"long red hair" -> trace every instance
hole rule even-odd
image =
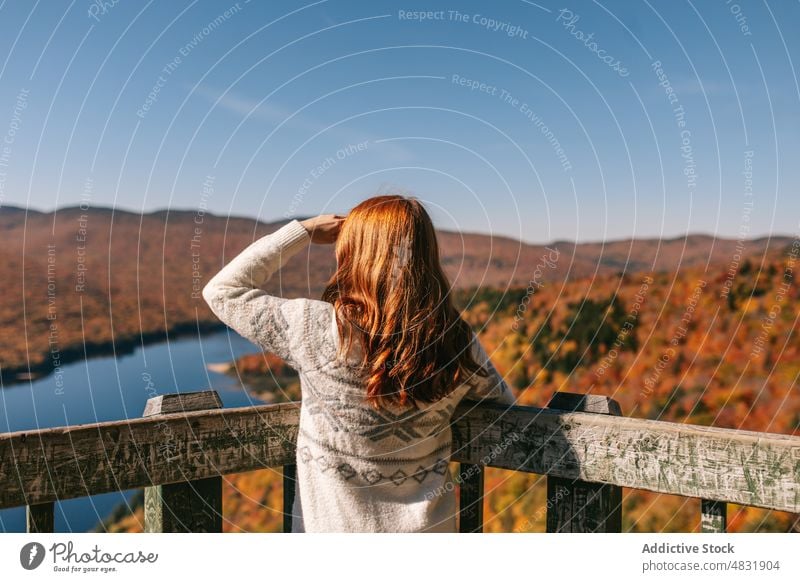
[[[485,375],[486,371],[474,360],[470,348],[472,331],[452,303],[449,283],[440,265],[438,244],[433,224],[425,208],[416,198],[397,195],[381,195],[367,199],[351,210],[343,223],[336,242],[337,269],[324,290],[322,299],[334,304],[340,340],[339,355],[348,354],[353,341],[361,342],[362,355],[359,365],[367,373],[366,398],[376,408],[387,403],[402,405],[436,401],[449,393],[473,374]]]

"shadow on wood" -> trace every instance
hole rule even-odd
[[[547,533],[566,532],[619,533],[622,528],[621,510],[622,496],[622,488],[615,485],[589,482],[553,476],[547,476],[547,508],[546,529]],[[547,408],[573,412],[587,412],[617,416],[621,416],[621,410],[617,402],[607,397],[559,392],[553,396]],[[571,448],[563,452],[577,459]],[[565,425],[563,430],[569,430],[569,425]]]
[[[181,483],[162,484],[146,487],[144,495],[145,532],[222,533],[222,476],[215,476]],[[216,391],[203,391],[199,392],[162,395],[149,399],[142,416],[153,417],[169,413],[222,408],[222,403]],[[169,459],[169,440],[172,436],[165,432],[163,454]]]

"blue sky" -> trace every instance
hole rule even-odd
[[[48,210],[89,200],[92,205],[147,211],[169,207],[272,219],[344,211],[375,192],[402,191],[423,199],[440,227],[502,234],[533,242],[672,236],[693,232],[754,236],[800,232],[800,89],[798,85],[800,2],[532,2],[512,0],[497,2],[150,2],[77,0],[73,2],[4,1],[0,6],[0,203]]]

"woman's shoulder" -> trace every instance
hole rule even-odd
[[[307,311],[310,329],[314,333],[314,337],[322,341],[335,344],[337,334],[335,312],[333,305],[326,301],[311,299],[305,299],[305,304]]]
[[[298,298],[286,301],[283,307],[284,315],[295,330],[296,351],[300,353],[306,364],[311,366],[320,365],[336,357],[337,335],[334,308],[329,302],[307,298]]]
[[[292,299],[282,299],[281,310],[284,316],[290,320],[289,324],[304,324],[310,320],[330,320],[333,316],[333,307],[329,302],[308,298],[296,298]]]

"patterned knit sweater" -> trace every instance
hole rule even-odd
[[[409,406],[376,410],[366,403],[363,376],[354,366],[359,354],[358,341],[347,358],[337,359],[338,332],[331,303],[306,298],[288,299],[270,295],[260,288],[293,256],[310,244],[310,234],[296,219],[251,244],[216,274],[203,289],[203,296],[214,313],[231,328],[266,351],[276,354],[299,373],[302,397],[296,457],[297,473],[292,532],[456,532],[455,483],[450,474],[451,432],[449,425],[454,408],[464,398],[477,401],[487,399],[512,405],[515,401],[511,391],[493,366],[474,334],[470,350],[491,373],[488,379],[475,375],[441,400],[417,410]]]

